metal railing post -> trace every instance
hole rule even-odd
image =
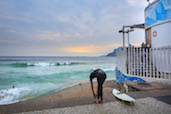
[[[151,64],[152,64],[151,59],[151,53],[152,55],[151,51],[152,52],[150,47],[149,52],[150,56],[149,63],[150,67],[149,65],[150,69],[150,75],[149,76],[151,77],[152,70],[151,72],[152,69],[150,68],[152,67]]]
[[[146,77],[148,77],[148,48],[146,48]]]
[[[145,52],[143,47],[143,78],[145,75]]]
[[[129,66],[128,70],[129,76],[130,74],[130,48],[128,46],[128,68]]]
[[[141,67],[142,61],[142,55],[141,54],[142,48],[140,46],[140,76],[142,76],[142,65]]]
[[[134,76],[135,74],[135,47],[133,48],[134,50]]]
[[[137,55],[136,59],[137,57],[137,77],[139,75],[138,70],[139,72],[138,67],[139,69],[138,60],[139,60],[138,53],[138,46],[136,50],[137,54],[135,55]]]

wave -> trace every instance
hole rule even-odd
[[[99,68],[105,72],[110,72],[115,71],[115,67],[111,68]],[[91,70],[96,70],[98,68],[94,68]]]
[[[9,64],[9,66],[16,67],[22,67],[35,66],[27,63],[11,63],[13,64]]]
[[[73,62],[64,62],[62,63],[56,63],[55,66],[66,65],[75,65],[80,64],[84,64],[86,63]]]
[[[19,98],[23,97],[24,96],[23,92],[24,94],[25,88],[9,88],[11,89],[1,90],[0,91],[0,105],[12,104],[18,102],[19,102]]]
[[[102,68],[103,71],[107,72],[110,71],[108,72],[112,71],[115,71],[115,67],[113,68]]]
[[[64,62],[50,63],[46,63],[40,62],[42,63],[14,63],[8,64],[9,66],[16,67],[26,67],[37,66],[41,67],[50,66],[56,66],[69,65],[75,65],[84,64],[86,63],[74,62]],[[5,64],[1,64],[0,66],[5,66]]]

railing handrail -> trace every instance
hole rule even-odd
[[[171,79],[171,46],[167,46],[165,47],[157,47],[153,48],[141,47],[128,47],[119,49],[117,53],[118,69],[124,73],[126,74],[138,76],[145,77],[160,78]]]

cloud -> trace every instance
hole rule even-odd
[[[7,44],[16,44],[18,42],[11,40],[0,40],[0,43]]]
[[[109,53],[113,51],[113,49],[117,48],[122,46],[122,44],[113,44],[99,45],[92,44],[90,45],[85,45],[71,46],[66,47],[62,49],[61,47],[61,50],[63,50],[69,53],[74,53],[83,54],[81,53],[88,54],[98,54],[100,55]],[[141,44],[131,44],[134,46],[141,46]]]
[[[102,48],[101,46],[95,45],[88,45],[86,46],[73,46],[65,48],[63,49],[66,51],[72,53],[95,53],[99,52]]]
[[[43,32],[37,35],[37,39],[40,40],[45,40],[55,42],[64,42],[62,43],[75,40],[76,41],[82,38],[85,38],[90,36],[92,34],[90,33],[82,33],[74,31],[66,32],[57,32],[45,31],[47,32]]]
[[[147,1],[141,0],[123,0],[119,1],[109,0],[83,0],[79,1],[71,0],[51,0],[53,1],[45,0],[38,0],[20,1],[14,0],[12,3],[10,0],[6,0],[0,3],[0,10],[0,26],[1,24],[0,30],[1,38],[0,36],[1,43],[6,43],[10,41],[15,41],[21,45],[15,45],[15,49],[18,50],[24,47],[26,51],[22,53],[32,52],[31,46],[38,51],[34,52],[35,53],[41,52],[45,55],[54,55],[57,53],[63,55],[72,55],[73,52],[76,55],[81,55],[85,52],[85,55],[101,55],[112,51],[116,47],[122,46],[122,35],[118,33],[118,29],[119,31],[123,25],[128,25],[145,22],[143,16],[144,10],[144,3]],[[135,31],[130,33],[130,42],[134,44],[141,43],[144,39],[143,35]],[[3,48],[9,49],[9,53],[11,51],[9,47],[14,45],[5,46]],[[48,49],[44,53],[42,51],[46,49]]]
[[[56,19],[57,22],[66,23],[70,22],[70,20],[68,16],[64,15],[59,15],[61,16],[57,16]]]
[[[46,40],[55,41],[59,41],[63,40],[60,32],[54,32],[56,33],[52,32],[47,32],[45,33],[39,34],[37,37],[37,39],[42,40]]]
[[[100,45],[90,44],[92,45],[85,45],[73,46],[69,46],[65,48],[64,49],[63,47],[64,51],[72,53],[105,53],[103,52],[107,53],[105,52],[110,49],[110,50],[114,50],[113,49],[121,46],[121,44],[114,44]]]
[[[12,21],[21,21],[27,23],[33,23],[33,19],[32,19],[28,17],[24,17],[24,15],[22,16],[15,16],[4,14],[6,15],[1,14],[3,15],[0,15],[0,19]]]
[[[78,29],[81,30],[85,30],[89,29],[89,27],[95,24],[96,20],[94,16],[91,11],[92,10],[88,10],[84,11],[81,11],[81,13],[76,15],[75,13],[75,15],[71,15],[67,13],[65,14],[63,14],[56,16],[53,17],[56,18],[56,21],[61,23],[68,24],[75,27],[78,31]]]
[[[11,26],[7,25],[0,25],[0,31],[6,31],[12,33],[17,32],[15,28]]]
[[[144,7],[148,5],[146,4],[148,4],[146,0],[127,0],[128,4],[131,6],[144,6]]]

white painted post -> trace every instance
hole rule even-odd
[[[129,71],[128,69],[129,76],[130,74],[130,47],[128,47],[128,65],[129,69],[128,67]]]
[[[160,77],[163,78],[164,78],[163,73],[161,69],[161,65],[163,61],[162,62],[163,52],[162,54],[163,49],[161,48],[159,48],[159,54],[160,56],[159,61],[159,65],[158,63],[159,67]]]
[[[159,70],[159,64],[158,66],[159,62],[157,61],[156,65],[157,67],[157,71],[156,69],[157,73],[157,78],[159,78],[159,73],[158,68]],[[154,51],[156,51],[158,55],[160,61],[160,55],[158,53],[159,53],[159,49],[157,47],[156,50]]]
[[[121,70],[120,66],[121,68],[120,63],[120,59],[121,61],[120,55],[121,49],[120,49],[118,54],[119,56],[118,60],[119,59],[118,63],[119,61],[118,67],[119,65],[119,70]]]
[[[143,78],[145,75],[145,52],[143,47]]]
[[[155,66],[154,68],[155,65],[154,56],[155,54],[154,53],[155,51],[153,47],[152,51],[153,55],[152,57],[153,61],[153,78],[157,77],[156,76],[155,71]]]
[[[139,52],[138,46],[137,48],[137,76],[139,76],[139,67],[138,63],[139,57],[138,58]]]
[[[169,66],[171,65],[171,60],[170,62],[171,58],[171,48],[168,49],[169,53],[168,55],[170,56],[168,56],[169,60],[168,59]],[[169,71],[169,80],[170,78],[171,80],[171,74]],[[171,67],[168,68],[170,69],[168,70],[171,71]]]
[[[121,51],[120,49],[119,54],[119,61],[122,60],[120,55]],[[119,62],[119,70],[123,70],[121,68],[121,62]]]
[[[163,78],[164,78],[163,73],[161,69],[161,64],[163,63],[162,58],[163,57],[162,50],[164,49],[160,48],[159,54],[160,56],[159,63],[159,67],[160,77]]]
[[[142,59],[141,61],[142,57],[141,59],[142,55],[141,54],[142,48],[140,46],[140,76],[142,76],[142,65],[141,67]]]
[[[146,77],[148,77],[148,48],[146,48]]]
[[[134,76],[135,74],[135,46],[134,48]]]
[[[169,47],[168,50],[168,63],[169,71],[170,71],[171,71],[171,66],[170,68],[171,64],[171,60],[170,62],[171,58],[171,47]],[[171,79],[171,73],[169,72],[168,73],[169,79]]]
[[[169,48],[166,48],[165,54],[166,52],[166,56],[167,60],[166,58],[167,68],[168,68],[166,73],[167,79],[170,79],[169,72],[169,51],[168,53]]]
[[[132,64],[133,66],[132,61],[132,47],[130,47],[131,51],[130,49],[130,62],[131,60],[130,65],[130,74],[132,75],[133,74],[132,71]]]
[[[150,47],[149,51],[150,57],[149,61],[150,67],[149,65],[150,69],[150,75],[149,76],[151,77],[152,70],[151,72],[152,69],[151,68],[152,61],[151,63],[151,59],[152,55],[151,57],[152,52],[151,54],[152,50],[151,52],[152,49]]]
[[[168,49],[164,48],[163,49],[163,60],[164,58],[163,63],[164,64],[166,65],[166,69],[167,68],[166,58],[167,60],[166,55],[166,50]],[[166,70],[165,70],[163,74],[164,78],[167,79],[166,72]]]

